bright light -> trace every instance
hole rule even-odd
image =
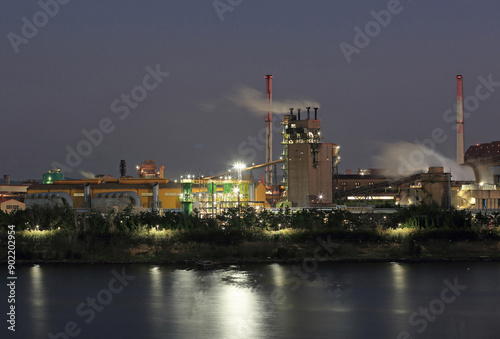
[[[348,196],[347,199],[350,200],[389,200],[393,200],[396,198],[393,196],[367,196],[369,197],[361,196]]]
[[[239,162],[234,164],[234,169],[238,170],[242,170],[247,167],[246,166],[244,163]]]
[[[471,204],[475,204],[476,202],[476,198],[473,197],[471,200]]]
[[[323,199],[323,195],[321,193],[318,197],[320,200]]]
[[[480,182],[479,185],[482,186],[484,185],[484,182]]]

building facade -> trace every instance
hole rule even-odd
[[[18,210],[23,210],[25,209],[25,205],[24,203],[14,199],[2,199],[4,200],[0,200],[0,210],[4,212],[10,213],[15,211]]]
[[[287,191],[287,199],[291,202],[293,206],[308,207],[320,204],[329,204],[333,203],[333,178],[334,168],[338,161],[338,146],[330,143],[322,143],[321,126],[321,120],[317,119],[317,108],[315,108],[314,119],[311,119],[311,113],[308,108],[306,119],[301,119],[300,109],[295,116],[292,108],[289,115],[285,115],[283,123],[283,145],[284,147],[282,155],[285,161],[283,166],[284,172],[284,180]]]

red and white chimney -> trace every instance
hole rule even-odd
[[[464,164],[464,107],[463,102],[464,104],[463,97],[463,79],[462,75],[457,75],[457,145],[456,149],[457,153],[457,164]]]
[[[265,162],[268,163],[272,162],[272,125],[273,127],[272,118],[272,81],[273,75],[265,75],[266,83],[266,98],[268,102],[268,111],[266,117],[266,157]],[[273,185],[272,165],[266,166],[265,172],[266,176],[265,180],[267,185]]]

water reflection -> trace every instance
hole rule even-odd
[[[269,266],[269,270],[271,271],[271,275],[273,283],[276,287],[281,287],[285,286],[286,282],[286,279],[288,272],[283,265],[275,264],[273,264]]]
[[[30,307],[34,333],[43,333],[45,329],[46,323],[46,317],[47,313],[46,306],[48,301],[46,299],[46,294],[44,286],[44,273],[42,268],[38,265],[35,265],[29,269],[30,283],[31,290],[29,299],[31,303]]]
[[[219,321],[219,325],[222,330],[221,336],[229,338],[232,337],[241,337],[244,335],[254,338],[258,338],[259,334],[262,330],[262,313],[258,312],[256,301],[249,289],[242,287],[228,285],[222,286],[217,298],[217,306],[213,311],[218,317]]]
[[[159,266],[153,266],[149,268],[149,277],[150,281],[149,298],[148,302],[149,304],[149,309],[151,312],[150,316],[153,320],[152,325],[152,331],[155,333],[161,332],[161,323],[160,319],[163,317],[162,311],[165,305],[164,299],[163,276]]]
[[[260,265],[238,266],[208,271],[177,269],[167,266],[138,265],[129,271],[137,277],[118,298],[98,314],[95,321],[87,325],[75,311],[76,306],[103,288],[102,281],[108,281],[111,267],[101,266],[58,267],[60,266],[20,267],[19,292],[19,324],[27,324],[17,332],[23,338],[46,337],[49,331],[55,334],[63,331],[67,321],[75,320],[84,331],[77,338],[120,337],[166,338],[369,338],[395,338],[404,330],[414,337],[418,336],[417,327],[408,322],[410,315],[441,296],[445,279],[453,283],[456,276],[459,283],[469,287],[452,303],[446,305],[445,310],[426,328],[425,337],[446,338],[463,338],[467,337],[492,338],[496,328],[498,282],[500,275],[500,263],[411,264],[407,263],[340,263],[330,264],[322,263],[314,274],[316,278],[290,282],[293,277],[299,277],[294,271],[294,265]]]
[[[401,314],[407,314],[409,310],[409,304],[407,294],[408,285],[407,266],[404,264],[393,262],[391,263],[392,279],[392,286],[393,302],[392,309],[394,313]]]

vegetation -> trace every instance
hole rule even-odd
[[[492,258],[500,257],[498,246],[500,238],[500,213],[473,215],[469,212],[422,205],[402,208],[393,214],[362,213],[356,214],[343,210],[303,209],[293,213],[287,208],[276,213],[269,210],[258,211],[249,207],[231,208],[214,219],[204,217],[197,211],[190,215],[170,211],[161,215],[150,212],[133,213],[132,207],[119,211],[101,212],[94,210],[79,213],[68,207],[44,207],[36,206],[9,214],[0,212],[0,243],[6,247],[7,225],[16,225],[16,259],[35,260],[119,261],[138,260],[198,260],[202,259],[225,260],[298,259],[312,256],[319,240],[331,239],[340,245],[330,258],[357,259],[435,258],[440,257],[467,258],[485,256]],[[6,249],[0,256],[0,260],[6,260]]]

